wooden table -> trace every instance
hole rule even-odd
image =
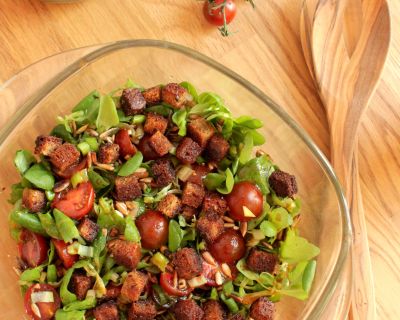
[[[324,152],[329,155],[328,129],[322,106],[306,67],[302,53],[299,37],[299,17],[302,0],[258,0],[256,10],[238,0],[239,12],[231,30],[238,32],[227,38],[222,38],[215,29],[204,21],[201,11],[201,3],[194,0],[87,0],[72,4],[46,4],[36,0],[0,0],[0,83],[11,77],[14,73],[39,59],[58,52],[82,46],[132,38],[143,38],[162,39],[179,43],[193,48],[223,63],[252,82],[288,111],[290,115],[304,127]],[[379,319],[400,319],[398,301],[400,294],[400,240],[398,236],[400,225],[400,216],[397,212],[400,207],[400,99],[399,77],[400,71],[400,27],[400,0],[389,0],[392,17],[392,42],[387,63],[381,81],[364,118],[360,134],[360,166],[364,204],[366,212],[375,283]],[[269,75],[279,73],[283,76],[279,79],[272,79]]]

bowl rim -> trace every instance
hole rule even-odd
[[[352,242],[352,228],[349,209],[340,183],[330,163],[327,158],[302,127],[297,124],[295,120],[291,118],[287,112],[259,89],[244,78],[235,72],[209,57],[188,47],[168,41],[151,39],[132,39],[116,41],[102,44],[96,44],[72,49],[57,53],[41,59],[33,63],[22,69],[0,85],[0,94],[10,86],[19,76],[32,67],[46,60],[56,56],[80,50],[94,48],[91,52],[78,59],[57,73],[51,78],[11,116],[8,122],[0,131],[0,145],[2,145],[8,135],[30,110],[52,90],[73,74],[96,60],[112,52],[133,47],[154,47],[176,51],[199,61],[217,70],[246,88],[250,92],[270,107],[274,113],[278,115],[301,139],[308,147],[319,163],[321,167],[334,187],[339,205],[339,209],[342,217],[342,241],[338,258],[328,282],[315,303],[315,307],[310,312],[308,319],[318,319],[321,314],[325,309],[332,296],[337,285],[344,266],[347,260]]]

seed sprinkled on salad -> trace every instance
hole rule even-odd
[[[58,125],[47,135],[37,136],[33,155],[29,150],[17,150],[14,163],[22,179],[12,187],[10,202],[15,206],[10,215],[10,231],[18,243],[19,257],[20,285],[25,297],[25,309],[30,318],[36,320],[119,320],[134,320],[169,319],[174,320],[239,319],[268,320],[274,317],[275,304],[285,295],[304,300],[308,298],[314,277],[319,249],[300,236],[297,227],[301,206],[295,177],[279,168],[260,147],[266,140],[257,130],[263,125],[260,120],[245,116],[234,118],[221,97],[211,92],[198,93],[192,84],[186,82],[161,85],[146,89],[130,81],[107,95],[94,90],[74,107],[71,114],[57,117]]]

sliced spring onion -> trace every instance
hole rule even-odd
[[[33,304],[40,303],[47,303],[54,302],[54,296],[52,291],[42,291],[38,292],[33,292],[31,295],[31,300]]]
[[[81,151],[82,155],[87,155],[91,150],[90,146],[87,142],[83,141],[84,142],[79,143],[77,146],[80,151]]]
[[[201,287],[207,283],[207,280],[204,275],[200,275],[200,276],[195,277],[189,280],[188,281],[189,286],[193,288]]]
[[[72,176],[71,179],[71,183],[74,188],[79,184],[83,182],[87,182],[89,180],[88,176],[87,169],[86,169],[79,171]]]
[[[163,255],[162,253],[158,252],[157,253],[153,255],[153,256],[150,260],[150,262],[156,266],[164,273],[169,262],[168,258]]]
[[[177,176],[181,181],[186,182],[193,173],[194,171],[190,166],[184,165],[177,171]]]
[[[74,255],[78,254],[79,255],[83,257],[93,257],[94,249],[93,247],[89,246],[84,246],[77,242],[74,242],[74,243],[68,246],[67,251],[69,254]]]

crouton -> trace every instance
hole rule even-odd
[[[99,230],[99,226],[93,221],[86,217],[82,219],[78,226],[78,230],[81,236],[85,241],[89,242],[93,242],[97,236]]]
[[[201,237],[207,241],[208,243],[212,243],[213,242],[223,233],[224,229],[224,222],[222,218],[222,217],[217,214],[213,213],[209,213],[202,216],[201,216],[197,222],[196,227]]]
[[[148,275],[139,271],[131,271],[127,276],[122,286],[121,290],[120,299],[121,297],[121,302],[126,303],[138,301],[140,296],[146,285],[148,280]]]
[[[203,187],[193,183],[189,182],[187,182],[184,187],[183,189],[182,198],[182,204],[197,208],[200,206],[203,200],[205,193],[204,189]]]
[[[110,282],[106,287],[106,292],[105,296],[102,297],[102,300],[116,300],[119,296],[120,295],[122,286],[120,285],[115,285],[114,283]]]
[[[129,308],[128,316],[128,320],[150,320],[154,319],[157,315],[157,311],[155,303],[151,300],[147,299],[149,300],[140,300],[136,302],[133,302],[130,309]]]
[[[188,300],[182,300],[178,301],[172,309],[173,312],[175,316],[176,320],[202,320],[204,314],[203,310],[199,307],[195,301],[191,299],[186,299]]]
[[[205,196],[203,201],[202,210],[203,212],[208,213],[215,213],[219,215],[224,215],[228,208],[227,202],[223,196],[216,192],[208,192]]]
[[[203,148],[205,148],[210,138],[214,135],[215,131],[214,127],[206,120],[203,118],[198,118],[194,120],[193,120],[189,123],[187,127],[188,133],[189,136],[195,141]]]
[[[181,201],[178,197],[171,193],[170,193],[160,201],[157,207],[157,210],[161,212],[168,217],[171,218],[176,215],[179,211],[181,206]]]
[[[76,147],[72,144],[68,143],[64,143],[56,148],[53,152],[49,155],[51,164],[57,169],[61,171],[63,171],[69,167],[79,162],[80,154],[80,153]]]
[[[62,139],[58,137],[52,136],[47,136],[41,135],[36,138],[35,145],[35,154],[39,154],[45,156],[49,156],[55,149],[61,145],[62,145]]]
[[[172,106],[173,108],[178,109],[182,108],[186,102],[187,94],[187,90],[178,84],[174,83],[169,83],[163,87],[161,93],[163,103],[164,102]]]
[[[247,265],[249,269],[253,271],[258,273],[265,272],[273,273],[276,265],[278,263],[278,259],[276,255],[271,253],[265,252],[265,251],[253,248],[250,252],[246,260]]]
[[[245,319],[241,314],[237,313],[238,314],[231,314],[228,318],[228,320],[245,320]]]
[[[159,131],[163,134],[164,134],[168,126],[168,119],[167,119],[160,115],[155,113],[147,113],[146,118],[146,120],[143,128],[145,133],[149,134],[153,134],[158,131]]]
[[[144,135],[140,140],[138,145],[137,147],[141,152],[145,161],[154,160],[159,158],[158,154],[152,149],[149,143],[150,137],[152,137],[148,135]]]
[[[194,171],[187,181],[188,182],[194,183],[199,185],[202,186],[203,184],[203,178],[210,172],[210,168],[208,167],[209,166],[196,164],[192,166],[192,168]]]
[[[111,164],[117,161],[119,157],[120,152],[119,154],[120,149],[119,145],[114,143],[108,143],[100,146],[98,154],[98,161],[101,163],[107,164]]]
[[[181,140],[176,150],[176,156],[182,163],[187,164],[191,164],[195,162],[196,162],[197,157],[201,154],[202,150],[202,149],[199,144],[198,144],[190,138],[186,137]]]
[[[156,87],[149,88],[143,91],[142,94],[148,106],[154,105],[160,103],[161,99],[161,86],[154,86]]]
[[[89,289],[92,287],[94,283],[92,278],[86,275],[75,272],[72,276],[71,279],[72,292],[74,292],[78,299],[79,300],[84,300]]]
[[[126,267],[131,270],[135,268],[139,262],[142,257],[140,244],[119,239],[115,239],[108,242],[107,248],[111,255],[113,257],[117,264],[122,265]]]
[[[150,146],[155,152],[159,157],[166,155],[173,146],[167,137],[166,137],[159,131],[158,131],[152,135],[149,139],[149,142],[148,140]]]
[[[183,206],[182,210],[180,214],[184,217],[187,222],[188,222],[192,221],[193,217],[197,215],[198,211],[197,209],[189,206],[184,205],[186,206]]]
[[[124,89],[120,98],[120,105],[126,116],[130,116],[141,113],[144,109],[146,105],[146,101],[139,89],[133,88],[129,88],[131,89]]]
[[[220,303],[218,301],[214,300],[207,300],[202,306],[202,308],[204,312],[203,320],[222,320],[226,319],[226,313],[224,309]]]
[[[206,149],[206,154],[208,159],[212,161],[218,162],[222,160],[227,154],[229,150],[230,146],[228,142],[221,135],[215,134],[214,134],[208,142]]]
[[[277,196],[282,197],[291,197],[296,194],[298,190],[295,176],[285,172],[278,170],[277,170],[273,172],[269,178],[269,183],[272,188],[275,192]]]
[[[155,186],[158,187],[162,187],[166,186],[175,180],[175,171],[170,160],[166,159],[158,159],[152,164],[151,169],[155,182]]]
[[[115,183],[114,190],[115,191],[114,198],[118,201],[130,201],[141,196],[142,194],[142,190],[141,190],[139,182],[136,176],[134,174],[124,177],[119,177],[119,176],[115,179]]]
[[[22,198],[22,205],[31,212],[40,212],[44,210],[46,206],[46,197],[44,192],[43,191],[27,188],[26,187],[23,191]]]
[[[116,303],[112,301],[108,301],[94,308],[93,313],[96,320],[119,320],[120,318],[119,319],[118,309]]]
[[[261,297],[251,305],[250,312],[250,317],[255,320],[273,320],[274,315],[275,311],[275,307],[274,303],[269,300],[265,297]]]
[[[202,262],[201,258],[197,252],[192,248],[187,247],[179,250],[173,255],[172,264],[174,266],[179,277],[184,279],[189,280],[201,274],[202,270]]]

